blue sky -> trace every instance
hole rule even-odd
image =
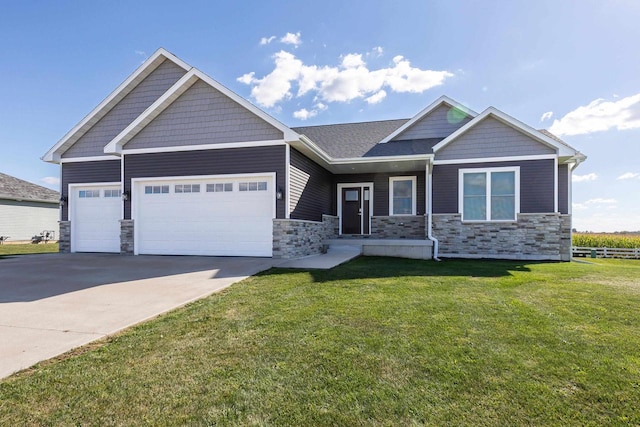
[[[116,87],[149,55],[162,46],[254,103],[287,125],[294,126],[410,117],[444,94],[479,112],[491,105],[536,128],[550,128],[589,157],[575,172],[573,189],[574,227],[585,231],[640,230],[640,25],[640,2],[635,0],[603,1],[406,1],[176,2],[150,1],[121,1],[53,2],[45,1],[3,2],[0,17],[0,172],[57,189],[58,166],[44,163],[39,158]]]

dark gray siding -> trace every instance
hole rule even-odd
[[[68,184],[85,183],[116,182],[120,182],[121,178],[121,172],[120,168],[121,164],[121,160],[106,160],[102,161],[64,163],[61,165],[62,169],[62,178],[61,193],[62,197],[69,197],[68,188]],[[68,204],[63,207],[62,218],[63,221],[68,220]]]
[[[285,145],[277,146],[244,148],[158,153],[125,155],[125,191],[131,192],[131,178],[209,175],[276,172],[276,185],[282,189],[286,188],[285,163]],[[285,200],[277,200],[276,205],[276,218],[285,218]],[[127,201],[125,205],[125,219],[131,219],[131,202]]]
[[[125,149],[132,149],[239,142],[270,140],[279,140],[283,138],[283,132],[274,127],[202,80],[199,80],[153,120],[126,144]]]
[[[520,166],[520,213],[545,213],[554,212],[554,161],[550,159],[516,162],[472,163],[466,164],[444,165],[435,165],[433,171],[433,213],[458,213],[458,170],[468,168],[479,168]]]
[[[568,167],[570,166],[566,165],[558,165],[558,209],[560,213],[565,214],[569,214],[569,186]]]
[[[291,147],[290,154],[290,188],[288,188],[290,199],[291,218],[316,221],[321,221],[323,214],[332,214],[334,211],[334,187],[332,184],[332,174],[306,157],[296,150]]]
[[[158,67],[116,105],[63,154],[63,158],[93,156],[103,156],[105,146],[138,116],[184,75],[186,71],[171,61],[167,59]]]
[[[397,173],[364,174],[342,175],[336,175],[334,179],[335,184],[345,183],[374,182],[374,202],[373,216],[385,216],[389,215],[389,177],[400,176],[417,176],[417,200],[416,211],[417,215],[424,215],[426,211],[425,194],[425,170],[417,171]]]

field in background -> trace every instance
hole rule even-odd
[[[576,247],[609,248],[640,248],[640,234],[624,234],[602,233],[573,233],[573,246]]]

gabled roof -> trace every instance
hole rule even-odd
[[[296,133],[304,135],[312,141],[321,149],[331,157],[336,158],[348,158],[363,157],[383,138],[408,121],[408,119],[398,119],[398,120],[337,124],[301,127],[296,127],[292,128]]]
[[[443,95],[437,99],[432,103],[390,134],[383,138],[379,143],[386,143],[392,140],[407,130],[417,122],[438,108],[443,105],[458,109],[470,117],[476,117],[477,113],[467,107],[448,97]]]
[[[290,128],[280,122],[245,99],[238,95],[196,68],[193,68],[180,79],[118,135],[104,147],[105,154],[116,154],[121,152],[124,145],[159,115],[194,84],[200,79],[257,116],[277,129],[283,132],[285,141],[297,140],[300,136]]]
[[[59,193],[53,190],[1,173],[0,174],[0,199],[10,200],[42,202],[53,203],[57,204],[59,201]]]
[[[142,64],[120,85],[106,98],[50,149],[41,159],[48,162],[54,162],[59,161],[62,154],[77,141],[94,125],[101,119],[116,105],[148,76],[161,64],[166,60],[170,60],[188,72],[192,67],[161,47]]]
[[[436,153],[476,126],[479,123],[488,117],[492,117],[509,126],[525,134],[543,144],[555,149],[559,157],[571,157],[580,156],[584,157],[578,150],[561,141],[556,137],[550,136],[548,132],[542,132],[537,130],[493,107],[489,107],[473,119],[433,147],[434,154]]]

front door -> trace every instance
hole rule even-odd
[[[358,235],[365,234],[370,234],[371,190],[371,185],[360,185],[346,186],[341,186],[341,197],[340,201],[341,205],[341,234],[354,234]]]

